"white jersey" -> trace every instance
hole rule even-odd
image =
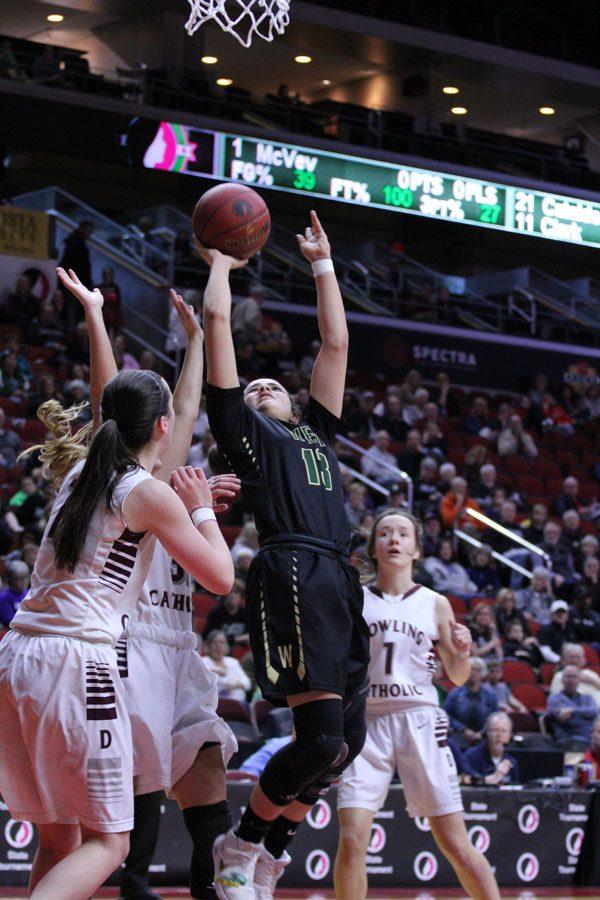
[[[135,533],[129,530],[123,514],[123,504],[130,491],[151,475],[139,466],[123,476],[114,490],[111,509],[101,502],[92,516],[81,555],[73,572],[57,569],[51,534],[56,519],[84,465],[82,460],[68,473],[54,503],[32,574],[31,585],[10,626],[25,633],[63,635],[89,641],[115,644],[123,630],[123,615],[130,616],[134,610],[148,570],[156,541],[151,532]]]
[[[149,571],[139,596],[137,606],[130,620],[150,625],[164,626],[172,630],[192,632],[192,584],[191,577],[176,561],[172,559],[160,543],[156,543]]]
[[[439,638],[436,614],[436,593],[428,588],[417,585],[404,595],[394,596],[384,594],[373,586],[364,586],[364,601],[363,616],[369,628],[371,661],[369,666],[370,688],[367,703],[367,714],[386,714],[408,710],[421,706],[439,706],[438,694],[431,680],[436,669],[434,642]]]

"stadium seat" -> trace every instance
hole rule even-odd
[[[469,612],[469,608],[465,600],[450,594],[446,595],[449,601],[455,616],[468,616]]]
[[[221,716],[228,724],[231,728],[239,742],[256,742],[257,738],[256,730],[251,720],[248,705],[230,698],[220,697],[217,708],[217,715]]]
[[[240,644],[234,644],[231,655],[238,660],[243,659],[250,651],[248,645]]]
[[[539,685],[527,682],[520,682],[511,684],[511,690],[514,696],[524,704],[530,711],[544,711],[546,708],[546,693]]]
[[[543,494],[544,488],[543,482],[540,478],[533,475],[517,475],[515,479],[516,486],[519,493],[524,494],[528,497]]]
[[[581,645],[584,651],[587,665],[600,665],[600,658],[597,652],[591,645],[586,643],[582,643]]]
[[[559,495],[562,491],[562,479],[547,478],[545,479],[546,493],[549,499],[552,499]]]
[[[228,769],[226,772],[226,782],[255,782],[259,780],[256,775],[246,772],[234,769]]]
[[[36,443],[43,443],[48,431],[47,427],[38,419],[27,419],[24,424],[20,432],[21,437],[25,441],[32,441]]]
[[[545,662],[540,665],[540,674],[541,680],[543,685],[549,686],[555,673],[557,669],[557,665],[553,663]]]
[[[556,460],[559,466],[563,467],[568,466],[575,466],[579,464],[579,459],[576,453],[570,450],[558,450],[556,456]]]
[[[532,471],[532,465],[530,461],[521,456],[515,455],[503,457],[503,460],[506,471],[513,475],[531,475]]]
[[[540,729],[538,719],[530,712],[522,713],[524,712],[510,711],[509,716],[513,725],[513,733],[517,733],[530,732],[539,733]]]
[[[562,473],[556,462],[548,459],[537,459],[534,465],[535,474],[540,478],[547,478],[559,479]]]
[[[200,616],[207,617],[209,613],[214,607],[218,605],[218,600],[211,595],[200,592],[192,594],[192,601],[195,613]]]
[[[237,538],[241,530],[240,526],[222,525],[220,527],[224,537],[229,547],[231,547]]]
[[[520,683],[528,683],[537,684],[537,679],[536,674],[529,664],[521,660],[505,659],[503,662],[503,676],[504,680],[507,684]]]

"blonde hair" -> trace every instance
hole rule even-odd
[[[19,455],[18,461],[38,450],[43,469],[43,475],[58,489],[68,473],[75,464],[86,457],[92,430],[92,422],[87,423],[73,434],[72,423],[78,419],[82,412],[89,404],[85,402],[66,409],[55,398],[42,403],[37,411],[37,417],[54,437],[43,444],[38,444],[27,449]]]

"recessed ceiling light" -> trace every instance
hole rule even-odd
[[[208,65],[213,65],[217,63],[219,59],[215,56],[207,55],[201,57],[201,62]]]
[[[223,87],[227,87],[232,85],[234,81],[230,78],[225,77],[221,77],[216,80],[216,84]]]
[[[447,94],[448,95],[455,95],[459,93],[460,92],[458,87],[447,85],[449,86],[444,86],[442,89],[443,93]]]
[[[328,86],[331,85],[331,80],[327,79],[323,79],[322,81],[322,85],[324,86]]]
[[[539,113],[543,115],[549,116],[555,114],[555,110],[553,107],[547,106],[543,106],[539,108]]]
[[[468,112],[467,108],[460,106],[456,106],[451,108],[451,113],[455,115],[464,115]]]
[[[59,23],[63,21],[64,19],[64,15],[56,13],[54,14],[49,14],[47,17],[47,21],[51,22],[52,23]]]
[[[300,64],[307,64],[312,62],[312,57],[308,55],[301,54],[294,57],[294,61]]]

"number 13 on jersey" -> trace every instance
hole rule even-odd
[[[320,450],[314,450],[310,448],[303,448],[301,452],[306,471],[308,484],[315,486],[322,486],[328,491],[332,491],[332,481],[329,463],[325,454]]]

